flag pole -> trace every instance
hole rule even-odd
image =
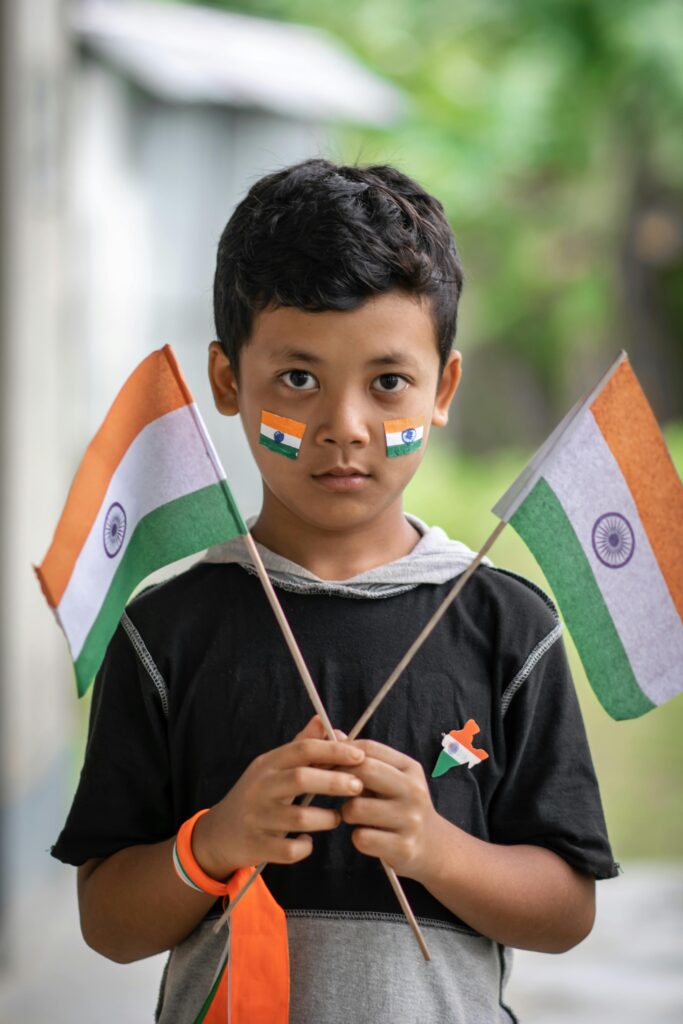
[[[284,638],[296,664],[310,699],[323,724],[328,739],[333,741],[337,739],[334,729],[314,683],[281,605],[275,592],[251,533],[247,532],[244,538],[267,597],[282,631]],[[394,869],[383,861],[380,861],[406,918],[411,927],[425,960],[431,959],[426,943]],[[213,930],[217,933],[228,919],[231,912],[266,865],[263,863],[256,868],[242,889],[228,907]],[[311,794],[308,804],[314,798]]]
[[[324,706],[315,685],[279,600],[275,592],[251,533],[247,532],[244,537],[248,549],[269,602],[278,622],[286,643],[295,662],[309,697],[324,726],[328,739],[336,740],[334,729]]]

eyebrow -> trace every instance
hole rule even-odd
[[[305,350],[288,348],[274,350],[270,355],[271,361],[287,360],[305,362],[312,364],[323,364],[324,360],[319,355]],[[382,356],[376,357],[367,361],[366,366],[392,366],[404,364],[414,365],[415,361],[413,357],[401,351],[392,351]]]
[[[381,366],[404,365],[406,364],[415,365],[415,359],[410,355],[401,351],[393,351],[382,356],[369,360],[367,366]]]
[[[280,348],[270,353],[270,357],[271,361],[276,362],[282,360],[291,361],[308,362],[314,364],[319,364],[323,362],[322,358],[313,353],[303,350],[288,348]]]

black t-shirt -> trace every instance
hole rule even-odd
[[[257,755],[290,741],[314,713],[258,579],[238,565],[200,563],[184,573],[144,592],[128,605],[128,621],[118,627],[94,685],[84,767],[66,824],[51,852],[62,862],[78,865],[93,857],[105,857],[125,847],[167,839],[197,810],[218,803]],[[437,812],[471,834],[494,843],[539,845],[555,852],[578,869],[601,879],[616,875],[591,758],[553,603],[532,583],[503,570],[480,565],[361,734],[401,750],[422,764]],[[422,584],[402,594],[382,599],[277,592],[333,724],[347,733],[451,587],[450,581],[442,585]],[[345,824],[315,836],[312,856],[293,866],[268,865],[264,877],[275,898],[287,910],[395,912],[395,899],[377,860],[359,854],[352,844]],[[490,756],[470,770],[464,764],[432,779],[443,733],[461,729],[472,718],[481,728],[474,742]],[[461,923],[417,882],[405,879],[405,892],[417,915]]]

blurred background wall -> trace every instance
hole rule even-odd
[[[396,117],[402,104],[401,91],[367,69],[334,39],[311,29],[233,15],[151,3],[63,3],[56,0],[3,4],[2,239],[2,814],[2,949],[6,963],[31,951],[18,941],[29,903],[60,868],[45,855],[62,826],[79,770],[90,698],[77,702],[65,645],[41,597],[30,566],[42,560],[83,450],[127,375],[150,350],[169,342],[175,348],[245,511],[257,511],[260,489],[238,422],[219,417],[213,407],[205,371],[208,345],[213,336],[211,296],[216,245],[234,205],[256,178],[287,163],[330,150],[329,127],[346,119],[377,125]]]
[[[36,957],[36,924],[68,876],[68,905],[75,909],[75,873],[53,861],[48,852],[63,824],[80,771],[91,695],[78,702],[65,645],[29,568],[44,555],[83,450],[126,376],[149,350],[170,342],[178,354],[245,513],[257,510],[260,490],[238,424],[214,413],[205,372],[206,348],[213,335],[211,299],[216,243],[235,203],[260,175],[314,154],[357,163],[393,162],[441,199],[453,226],[467,274],[457,344],[463,353],[464,376],[448,434],[436,439],[409,494],[408,508],[478,548],[496,523],[488,511],[539,443],[623,347],[627,351],[680,467],[683,456],[683,31],[681,4],[672,0],[522,0],[510,5],[484,0],[357,0],[325,5],[316,0],[248,0],[199,4],[113,0],[1,0],[0,243],[0,545],[0,986],[16,1019],[43,1019],[27,995],[50,985],[21,980]],[[570,639],[566,639],[595,759],[617,861],[641,858],[648,881],[655,867],[683,856],[680,804],[682,699],[633,723],[613,723],[595,702]],[[549,586],[513,531],[504,531],[492,558]],[[646,764],[633,759],[634,749],[652,750]],[[666,881],[680,902],[680,874]],[[112,1019],[137,1019],[114,1008]]]

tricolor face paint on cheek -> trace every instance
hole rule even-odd
[[[423,426],[424,417],[413,418],[384,421],[384,427],[386,439],[386,453],[388,457],[410,454],[418,449],[422,444],[424,430]]]
[[[291,459],[297,458],[306,427],[306,424],[262,410],[260,430],[259,443],[272,451]]]

